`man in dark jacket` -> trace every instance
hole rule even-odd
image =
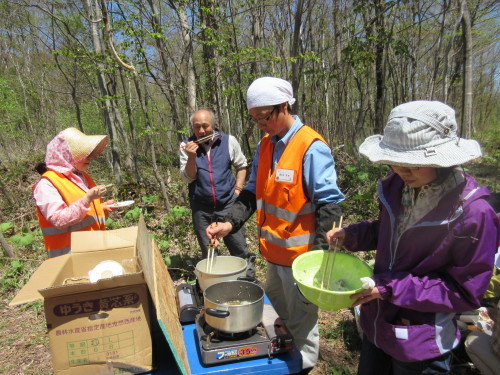
[[[205,233],[206,227],[212,223],[216,223],[226,216],[236,198],[242,190],[245,181],[247,162],[239,144],[234,136],[223,133],[215,129],[215,117],[212,111],[205,109],[201,109],[192,114],[190,120],[193,127],[193,135],[182,143],[180,149],[180,170],[183,180],[189,183],[189,197],[193,222],[203,258],[207,257],[208,238]],[[249,255],[245,237],[245,227],[242,228],[223,239],[231,255],[247,259]],[[233,167],[236,171],[236,179],[233,174]]]

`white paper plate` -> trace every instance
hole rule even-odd
[[[124,270],[123,266],[119,263],[115,261],[111,260],[107,260],[101,262],[88,272],[89,280],[90,282],[94,283],[101,279],[108,278],[124,274]]]
[[[126,200],[128,201],[115,202],[114,204],[110,205],[108,205],[108,207],[115,208],[120,208],[129,206],[135,203],[135,201],[133,200]]]

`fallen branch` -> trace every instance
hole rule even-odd
[[[3,236],[3,235],[0,231],[0,244],[1,246],[4,250],[9,258],[13,258],[15,255],[14,251],[12,249]]]

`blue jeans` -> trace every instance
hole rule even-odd
[[[364,334],[360,358],[360,362],[358,368],[358,375],[423,375],[448,374],[451,369],[452,354],[449,352],[441,356],[422,361],[412,362],[405,362],[399,361],[390,356],[370,342]]]

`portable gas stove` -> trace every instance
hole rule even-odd
[[[236,333],[228,333],[217,330],[206,323],[203,308],[203,294],[197,284],[182,284],[177,287],[177,298],[180,323],[185,324],[195,323],[197,340],[201,356],[201,360],[204,365],[211,365],[263,357],[271,358],[275,355],[289,351],[294,347],[292,335],[288,331],[273,307],[265,297],[262,322],[252,329],[248,331]]]
[[[277,354],[289,351],[293,346],[293,340],[287,329],[270,304],[264,304],[264,309],[262,322],[252,329],[248,331],[236,333],[226,333],[215,329],[206,323],[203,312],[196,316],[196,328],[202,361],[205,365],[209,365],[248,359],[266,356],[270,358]]]

